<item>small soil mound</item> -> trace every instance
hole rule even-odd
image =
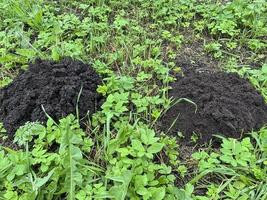
[[[172,90],[170,90],[169,96],[175,99],[186,98],[194,102],[197,106],[197,111],[195,105],[186,101],[175,104],[165,114],[162,119],[162,130],[170,133],[174,135],[181,131],[185,137],[184,140],[189,144],[193,135],[197,135],[198,139],[197,143],[202,144],[209,141],[212,137],[213,134],[222,135],[226,137],[239,138],[244,133],[261,128],[267,121],[267,107],[262,96],[256,91],[249,81],[241,78],[235,73],[214,72],[216,73],[191,73],[184,77],[180,77],[176,82],[172,84]]]
[[[89,113],[95,112],[101,99],[100,95],[96,92],[97,86],[101,83],[101,79],[91,67],[79,61],[75,61],[69,58],[66,58],[59,62],[45,61],[39,59],[29,65],[29,69],[26,71],[21,73],[11,84],[0,90],[0,119],[4,124],[4,126],[9,134],[14,134],[15,130],[26,122],[29,121],[36,121],[45,122],[47,118],[42,108],[42,106],[51,117],[57,120],[71,113],[76,114],[76,106],[80,90],[81,92],[78,105],[80,118],[85,117]]]

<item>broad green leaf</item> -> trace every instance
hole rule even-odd
[[[160,152],[164,146],[164,144],[160,143],[155,143],[151,145],[147,150],[147,152],[152,153],[152,154]]]
[[[42,178],[37,178],[37,179],[35,183],[35,187],[40,188],[45,184],[46,184],[53,174],[55,170],[56,169],[54,169],[50,171],[47,176],[46,176]]]

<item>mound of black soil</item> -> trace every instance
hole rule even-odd
[[[170,91],[169,96],[175,99],[184,98],[190,99],[192,101],[197,105],[197,111],[195,105],[186,101],[182,101],[179,103],[173,105],[162,118],[162,130],[170,133],[174,135],[181,131],[185,137],[185,141],[189,143],[193,135],[198,136],[198,145],[207,142],[211,139],[213,134],[224,135],[222,136],[237,138],[242,137],[242,134],[254,130],[261,128],[267,121],[267,107],[262,96],[260,95],[248,81],[241,78],[236,74],[232,73],[215,72],[213,73],[191,73],[183,77],[178,78],[176,82],[172,84],[172,88]]]
[[[4,126],[9,134],[14,134],[15,130],[26,122],[29,121],[36,121],[45,122],[47,118],[42,108],[53,118],[57,120],[71,113],[76,114],[76,108],[79,92],[82,91],[79,100],[78,106],[80,118],[85,117],[89,113],[95,112],[101,99],[101,97],[96,93],[97,85],[101,84],[101,79],[91,67],[79,61],[75,61],[69,58],[66,58],[59,62],[36,60],[35,63],[30,64],[28,70],[22,73],[8,86],[0,90],[0,119],[4,124]]]

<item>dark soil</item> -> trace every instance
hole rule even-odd
[[[221,62],[206,51],[204,47],[205,42],[212,42],[212,38],[206,35],[203,35],[200,40],[200,38],[196,38],[195,31],[191,29],[187,29],[189,30],[184,30],[183,34],[185,38],[184,39],[185,41],[177,51],[177,55],[175,60],[175,64],[183,69],[184,73],[197,72],[204,72],[206,71],[211,72],[218,71],[221,67]]]
[[[170,134],[175,135],[180,131],[185,136],[184,140],[187,144],[191,144],[191,136],[194,134],[198,136],[197,144],[203,144],[208,142],[213,138],[213,134],[222,135],[226,137],[239,138],[244,134],[252,130],[257,130],[263,126],[267,121],[267,107],[262,96],[256,91],[249,81],[240,78],[237,74],[220,72],[208,73],[202,72],[204,73],[190,73],[183,77],[178,78],[176,82],[172,84],[172,90],[170,90],[169,96],[175,99],[186,98],[197,104],[197,111],[195,112],[196,107],[191,103],[183,101],[174,105],[169,109],[163,117],[161,123],[162,128],[166,133],[168,129]],[[172,124],[177,117],[177,121],[171,126]]]
[[[71,113],[76,114],[76,108],[78,96],[82,87],[82,92],[80,96],[78,105],[80,118],[87,116],[88,112],[91,114],[95,112],[99,105],[101,98],[96,91],[97,87],[101,82],[100,78],[90,66],[79,61],[75,61],[69,58],[66,58],[59,62],[36,60],[35,63],[30,64],[28,70],[19,74],[17,78],[9,85],[0,90],[0,119],[4,124],[5,128],[9,134],[13,135],[18,127],[29,121],[36,121],[45,122],[47,118],[41,106],[43,106],[47,114],[51,116],[53,119],[57,120]]]

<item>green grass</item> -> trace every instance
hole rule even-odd
[[[169,83],[175,79],[169,74],[172,69],[179,74],[180,66],[176,64],[176,57],[182,54],[184,48],[196,42],[206,55],[210,55],[223,66],[221,70],[238,72],[242,76],[247,77],[266,99],[267,95],[267,77],[266,66],[267,4],[265,0],[235,0],[228,3],[224,1],[170,0],[126,0],[60,1],[56,2],[45,0],[0,0],[0,87],[9,84],[19,71],[27,69],[28,63],[38,58],[58,60],[66,56],[91,63],[97,72],[105,77],[103,84],[98,87],[98,92],[107,97],[100,111],[94,114],[87,132],[81,130],[75,117],[71,115],[63,119],[57,124],[51,119],[44,125],[37,123],[28,123],[16,132],[15,142],[22,150],[15,150],[5,147],[0,147],[0,199],[20,200],[45,199],[68,199],[72,200],[107,199],[157,199],[184,199],[215,200],[219,199],[244,200],[248,199],[259,200],[267,199],[267,128],[263,127],[260,131],[252,133],[241,141],[224,138],[220,149],[216,150],[207,147],[195,153],[186,160],[180,159],[180,147],[174,138],[158,133],[155,124],[162,114],[169,106],[171,101],[168,97]],[[4,129],[0,125],[0,134],[4,135]],[[185,185],[176,184],[176,179]]]

